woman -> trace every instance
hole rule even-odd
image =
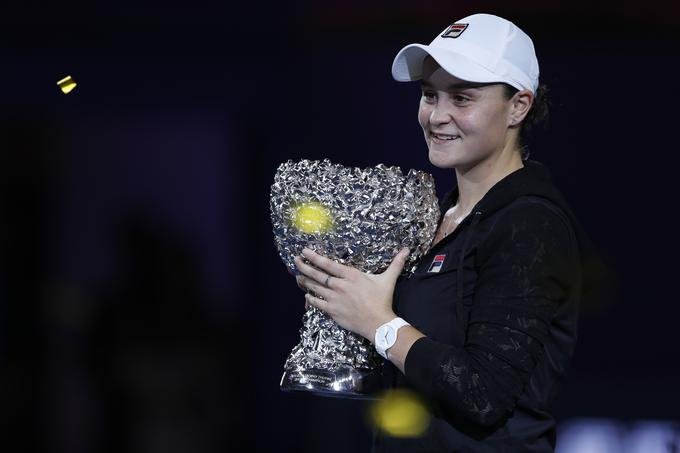
[[[306,302],[328,313],[338,324],[369,339],[386,358],[385,383],[392,387],[408,386],[424,397],[433,418],[425,435],[414,439],[400,439],[378,434],[375,439],[374,452],[475,451],[549,452],[555,447],[555,423],[547,408],[566,369],[575,344],[578,306],[582,289],[582,261],[589,253],[588,241],[542,165],[523,156],[521,136],[538,116],[545,114],[544,88],[538,84],[538,64],[531,39],[511,22],[493,15],[475,14],[448,27],[428,46],[413,43],[399,51],[391,68],[394,79],[401,81],[421,80],[422,95],[418,114],[433,165],[455,170],[456,184],[440,203],[443,215],[431,249],[408,279],[399,277],[409,250],[402,250],[384,273],[372,276],[332,261],[309,250],[302,251],[310,265],[297,256],[298,284],[323,298],[307,293]]]

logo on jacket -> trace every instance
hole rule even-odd
[[[440,255],[436,255],[428,269],[428,272],[433,272],[438,273],[442,267],[445,259],[446,258],[446,254],[442,254]]]

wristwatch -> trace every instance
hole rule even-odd
[[[397,331],[402,327],[410,324],[401,318],[397,317],[386,323],[380,326],[376,329],[374,342],[377,352],[387,360],[387,350],[395,344],[397,339]]]

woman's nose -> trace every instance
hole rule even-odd
[[[433,108],[430,115],[430,123],[435,124],[445,124],[451,121],[451,112],[445,106],[438,102]]]

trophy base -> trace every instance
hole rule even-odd
[[[287,370],[283,373],[280,384],[281,391],[304,391],[320,396],[353,399],[378,399],[377,393],[381,390],[380,368],[372,370],[355,369],[347,367],[342,367],[335,370],[320,369],[314,368],[302,370]]]

